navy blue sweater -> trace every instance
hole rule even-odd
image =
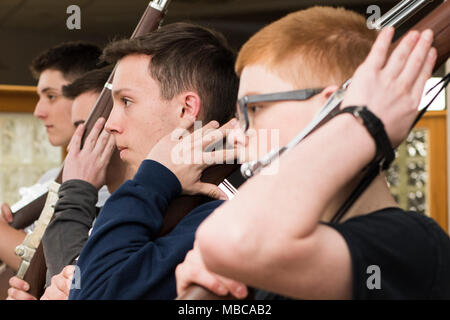
[[[81,276],[80,289],[71,289],[69,299],[172,299],[176,298],[175,268],[179,263],[183,262],[186,254],[193,246],[196,229],[205,218],[224,201],[212,201],[198,207],[185,216],[169,234],[163,237],[157,237],[162,225],[164,215],[170,202],[181,193],[181,186],[176,176],[164,166],[152,160],[146,160],[141,165],[134,179],[126,182],[108,199],[98,217],[90,237],[80,255],[78,263]]]

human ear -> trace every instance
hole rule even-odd
[[[192,92],[188,92],[183,94],[182,99],[182,104],[180,112],[180,118],[188,117],[193,118],[197,118],[199,115],[201,108],[201,100],[197,93]]]
[[[320,94],[324,99],[326,101],[330,98],[332,94],[338,90],[340,88],[336,85],[329,85],[331,86],[327,86]]]

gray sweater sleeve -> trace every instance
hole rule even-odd
[[[88,238],[88,234],[97,213],[96,205],[98,198],[98,192],[95,187],[85,181],[79,180],[70,180],[63,183],[58,191],[59,199],[56,205],[54,217],[47,229],[42,239],[43,248],[47,267],[46,287],[50,285],[52,276],[60,273],[64,267],[75,262]]]

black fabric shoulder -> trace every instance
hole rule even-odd
[[[385,208],[385,209],[350,219],[340,224],[326,224],[339,232],[345,240],[351,253],[353,272],[353,299],[450,299],[450,240],[447,234],[430,218],[414,212],[406,212],[398,208]],[[375,272],[379,272],[380,279],[379,286],[374,281]]]

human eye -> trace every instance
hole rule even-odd
[[[131,100],[127,99],[129,98],[123,97],[121,99],[124,104],[126,108],[130,107],[131,103],[132,103]]]
[[[47,98],[49,101],[53,101],[56,100],[57,96],[56,94],[47,94]]]
[[[261,108],[259,105],[249,105],[247,109],[248,109],[249,112],[254,113],[258,112]]]

